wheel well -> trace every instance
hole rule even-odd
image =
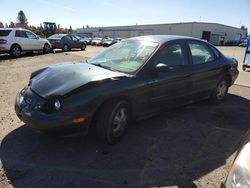
[[[46,42],[44,45],[45,48],[45,45],[50,45]]]
[[[232,79],[230,75],[228,74],[227,73],[224,77],[228,80],[230,85],[231,85],[232,81]]]
[[[96,126],[96,122],[100,111],[101,109],[105,104],[114,100],[124,100],[128,103],[129,107],[130,116],[133,120],[133,104],[132,99],[128,98],[130,97],[124,96],[118,96],[116,97],[110,98],[104,101],[99,106],[95,112],[92,119],[90,123],[89,130],[89,131],[93,131],[94,130]]]
[[[13,44],[12,44],[10,49],[11,49],[15,46],[17,46],[22,50],[21,46],[19,44],[15,43]]]

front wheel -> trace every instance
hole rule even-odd
[[[86,45],[84,43],[81,47],[81,49],[83,52],[86,48]]]
[[[229,86],[229,79],[226,77],[225,77],[221,79],[218,83],[215,89],[212,93],[210,98],[213,103],[218,103],[224,100],[227,94]]]
[[[46,54],[50,53],[51,49],[50,45],[46,43],[43,48],[43,53]]]
[[[98,116],[97,121],[97,135],[99,139],[108,144],[114,144],[121,140],[125,132],[129,119],[129,107],[128,103],[124,100],[114,100],[104,104],[104,105],[101,109]]]
[[[68,45],[66,43],[63,47],[63,51],[66,52],[70,50]]]

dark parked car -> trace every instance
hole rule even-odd
[[[248,130],[244,136],[242,138],[237,151],[236,156],[234,160],[226,180],[221,186],[221,188],[249,188],[250,186],[250,175],[249,177],[250,171],[250,130]]]
[[[86,43],[84,40],[75,35],[69,34],[55,34],[51,36],[47,39],[49,40],[51,44],[53,49],[62,49],[64,51],[68,51],[72,49],[73,48],[80,48],[81,50],[85,50],[87,44]]]
[[[247,45],[247,40],[245,40],[238,45],[240,47],[246,47]]]
[[[234,82],[238,75],[237,65],[236,61],[221,54],[215,47],[208,43],[198,39],[180,36],[159,36],[158,35],[141,37],[131,38],[118,43],[108,48],[89,60],[87,63],[73,63],[57,65],[53,65],[36,71],[32,73],[28,84],[21,92],[17,94],[15,106],[16,113],[19,118],[29,126],[37,130],[80,129],[86,133],[91,128],[95,128],[97,136],[105,142],[111,144],[115,143],[121,139],[130,120],[145,118],[163,110],[208,98],[217,103],[222,101],[225,97],[229,88]]]

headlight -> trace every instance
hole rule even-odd
[[[20,91],[19,96],[19,101],[16,101],[20,104],[22,104],[22,103],[24,99],[25,92],[27,91],[27,87],[25,87]]]
[[[49,113],[54,113],[59,111],[62,107],[62,102],[60,96],[56,96],[51,98],[40,108],[42,108],[44,112]]]
[[[248,142],[243,148],[240,152],[233,165],[229,173],[226,183],[226,188],[249,188],[250,186],[250,142]]]
[[[22,104],[24,98],[21,94],[19,97],[19,104]]]
[[[61,107],[61,104],[59,100],[57,98],[54,103],[54,106],[57,111],[59,111]]]

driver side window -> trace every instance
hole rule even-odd
[[[32,39],[36,39],[37,37],[32,33],[27,31],[26,34],[27,38]]]
[[[185,65],[187,64],[187,62],[184,57],[184,54],[183,49],[181,44],[173,44],[171,45],[170,45],[161,50],[157,63],[160,63],[165,64],[172,68],[173,68]]]

